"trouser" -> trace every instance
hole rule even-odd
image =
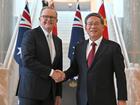
[[[46,98],[48,99],[42,100],[31,99],[27,98],[19,97],[19,105],[54,105],[54,102],[51,97]]]

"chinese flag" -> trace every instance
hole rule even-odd
[[[53,35],[57,36],[57,23],[53,28],[52,32],[53,34]]]
[[[102,17],[104,20],[104,27],[103,36],[105,39],[109,39],[108,34],[108,30],[107,23],[105,10],[104,3],[102,3],[100,7],[98,12]]]

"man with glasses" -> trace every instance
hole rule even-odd
[[[18,93],[19,101],[19,105],[61,105],[62,88],[62,84],[60,83],[55,83],[55,82],[52,78],[53,76],[58,75],[59,75],[55,69],[62,69],[62,43],[61,39],[56,36],[53,35],[52,30],[57,21],[57,13],[55,9],[48,7],[43,7],[41,11],[39,19],[40,23],[40,26],[31,30],[26,32],[24,36],[25,36],[22,42],[22,58],[23,66],[21,70],[20,80],[19,85]]]
[[[89,39],[82,42],[77,45],[75,49],[74,59],[71,64],[70,68],[63,73],[62,71],[61,74],[61,78],[59,77],[55,77],[55,78],[57,82],[65,79],[66,80],[73,77],[78,75],[77,86],[77,105],[126,105],[127,96],[126,79],[124,70],[125,70],[124,60],[123,55],[122,56],[120,45],[115,42],[103,38],[102,33],[104,29],[104,22],[101,16],[97,13],[91,13],[86,16],[85,21],[85,29],[89,35]],[[114,82],[115,80],[116,86],[117,94],[116,94]],[[114,73],[116,78],[114,79]]]

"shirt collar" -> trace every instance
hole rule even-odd
[[[47,38],[49,34],[50,36],[51,38],[52,36],[52,31],[49,33],[41,26],[40,26],[44,33]]]
[[[95,41],[93,42],[95,42],[97,46],[99,46],[102,39],[103,39],[102,35],[100,38]],[[93,41],[89,39],[89,45],[91,45]]]

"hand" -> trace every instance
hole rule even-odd
[[[118,100],[118,105],[127,105],[125,100]]]
[[[64,80],[65,78],[65,73],[62,71],[57,69],[56,71],[55,69],[51,77],[56,81],[54,82],[60,82]]]
[[[55,104],[53,105],[61,105],[61,97],[60,96],[56,96],[55,100]]]

